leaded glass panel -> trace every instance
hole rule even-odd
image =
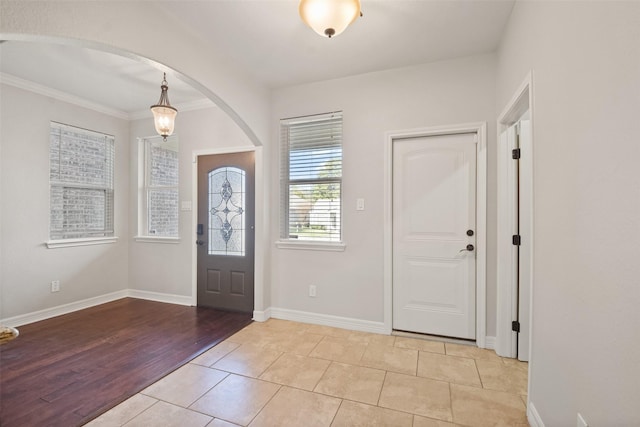
[[[209,222],[209,235],[208,254],[213,255],[245,256],[245,211],[246,207],[245,202],[246,190],[245,171],[234,167],[222,167],[209,172],[208,176],[209,188],[208,194]]]

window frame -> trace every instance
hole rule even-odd
[[[344,251],[346,246],[343,240],[344,235],[343,220],[343,160],[344,156],[342,139],[343,133],[343,114],[341,110],[327,113],[283,119],[280,120],[280,225],[279,238],[276,242],[276,248],[287,249],[316,250],[325,251]],[[290,162],[291,154],[290,129],[311,123],[331,120],[334,121],[339,118],[339,126],[340,130],[339,139],[340,155],[340,177],[308,177],[291,179]],[[338,240],[325,240],[310,238],[291,238],[289,225],[291,205],[290,200],[291,185],[318,184],[330,184],[336,182],[339,186],[339,193]],[[333,214],[327,210],[329,217]],[[322,143],[317,145],[322,148]],[[331,147],[328,143],[325,147]]]
[[[179,145],[177,135],[168,136],[166,143],[162,141],[162,137],[158,136],[146,137],[138,138],[138,225],[137,234],[134,238],[135,242],[148,243],[180,243],[180,212],[179,189]],[[157,235],[149,233],[149,199],[151,191],[176,191],[178,195],[178,199],[176,207],[177,227],[177,235],[173,236],[169,236]],[[175,151],[178,156],[178,182],[174,185],[151,185],[151,145],[160,143],[159,144],[175,145]]]
[[[47,248],[56,248],[91,245],[110,243],[115,243],[118,239],[115,234],[115,136],[106,133],[87,129],[50,120],[49,133],[49,214],[48,239],[45,243]],[[98,184],[86,182],[74,182],[70,179],[66,180],[60,177],[61,161],[57,161],[58,173],[58,178],[53,177],[55,164],[52,160],[52,143],[57,131],[60,136],[65,129],[81,135],[85,142],[91,139],[104,138],[105,146],[104,160],[110,164],[104,184]],[[54,229],[53,224],[54,209],[52,195],[53,189],[57,187],[63,189],[73,188],[83,190],[95,190],[104,191],[104,229],[99,231],[87,229],[73,233],[64,230],[64,228]],[[61,135],[58,140],[58,150],[62,141]],[[63,203],[62,208],[63,219],[65,210]]]

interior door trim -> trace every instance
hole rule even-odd
[[[390,334],[393,329],[392,319],[393,309],[392,299],[393,295],[393,280],[392,261],[393,257],[392,212],[393,146],[394,141],[402,139],[465,133],[475,133],[477,162],[476,175],[476,289],[476,345],[481,348],[486,348],[486,219],[487,185],[487,126],[486,122],[471,123],[387,132],[385,136],[384,150],[384,228],[384,259],[383,263],[384,275],[384,326],[385,332]]]
[[[253,319],[259,321],[267,320],[265,309],[265,294],[264,290],[265,284],[265,249],[261,242],[266,242],[266,232],[268,228],[266,213],[263,183],[265,183],[263,146],[244,147],[225,147],[192,151],[192,185],[191,198],[192,202],[191,213],[191,228],[188,234],[189,238],[195,242],[198,207],[198,157],[211,155],[237,153],[251,151],[255,152],[255,243],[254,266],[254,302]],[[193,244],[191,254],[192,259],[191,280],[192,284],[191,305],[197,306],[197,245]]]

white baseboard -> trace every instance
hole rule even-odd
[[[532,427],[545,427],[545,426],[533,403],[530,400],[527,407],[527,416],[529,423]]]
[[[117,300],[128,297],[155,301],[189,306],[193,305],[191,297],[130,289],[123,290],[54,307],[4,319],[0,319],[0,324],[7,326],[16,327],[44,320]]]
[[[155,292],[132,289],[128,289],[128,293],[127,296],[134,298],[142,299],[160,302],[176,304],[181,305],[190,306],[194,305],[193,300],[191,296],[185,296],[172,294],[168,294]]]
[[[383,334],[388,335],[383,322],[376,322],[350,318],[293,310],[273,307],[269,309],[271,317],[279,319],[288,320],[319,325],[335,327],[344,329]]]
[[[90,298],[38,311],[0,320],[3,325],[16,327],[44,320],[76,311],[117,300],[128,296],[128,289],[123,290],[100,296]]]
[[[488,349],[495,350],[496,338],[495,336],[486,336],[485,339],[485,348]]]
[[[263,322],[267,320],[271,317],[272,317],[270,308],[265,309],[267,310],[262,311],[258,311],[254,310],[253,315],[253,320],[259,322]]]

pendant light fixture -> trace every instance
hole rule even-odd
[[[358,16],[362,16],[360,8],[360,0],[301,0],[299,4],[299,13],[303,21],[317,33],[322,36],[330,38],[338,35],[344,31]]]
[[[168,85],[166,79],[166,73],[164,73],[163,80],[161,84],[161,93],[160,98],[157,104],[150,107],[154,117],[155,128],[158,134],[163,137],[163,140],[166,141],[168,136],[172,135],[178,110],[170,105],[168,97]]]

